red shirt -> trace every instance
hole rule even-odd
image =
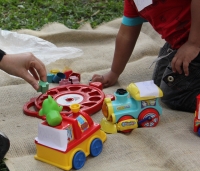
[[[173,49],[177,49],[188,40],[189,32],[190,32],[191,20],[191,0],[153,0],[153,4],[149,5],[140,11],[139,12],[134,2],[134,0],[125,0],[124,9],[124,18],[129,19],[125,21],[127,22],[122,22],[123,24],[128,25],[136,25],[141,23],[138,23],[138,19],[142,18],[148,21],[153,27],[162,37],[164,39],[170,44]],[[128,24],[127,21],[131,23]]]

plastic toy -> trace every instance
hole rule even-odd
[[[40,80],[39,83],[39,89],[36,91],[41,92],[42,92],[42,94],[46,93],[48,91],[49,87],[49,83],[48,82],[44,82]]]
[[[54,74],[53,81],[55,83],[59,83],[60,80],[61,82],[61,80],[66,78],[66,75],[64,73],[58,72],[55,76]]]
[[[200,94],[196,97],[197,100],[196,104],[196,108],[194,118],[194,132],[198,132],[197,133],[200,137]]]
[[[101,110],[103,102],[105,95],[102,90],[103,88],[101,83],[99,82],[93,82],[88,85],[79,84],[75,84],[59,86],[56,87],[48,90],[46,93],[42,94],[37,97],[33,98],[28,102],[24,105],[23,110],[24,114],[31,116],[36,117],[43,119],[45,119],[45,116],[39,116],[38,111],[42,108],[42,104],[45,99],[48,98],[48,94],[49,96],[50,94],[57,104],[63,107],[62,111],[60,113],[63,115],[67,115],[71,112],[70,105],[75,103],[79,103],[81,105],[81,109],[80,110],[85,112],[91,115],[95,113],[100,110]]]
[[[46,121],[39,125],[38,132],[38,136],[35,141],[37,152],[35,159],[39,160],[58,167],[64,170],[69,170],[73,168],[75,169],[79,169],[83,167],[86,161],[86,156],[90,155],[94,157],[98,156],[102,151],[103,143],[106,139],[106,135],[100,128],[100,124],[94,123],[90,116],[86,113],[80,110],[80,106],[81,105],[77,104],[70,105],[71,111],[70,115],[66,116],[62,116],[63,118],[61,124],[55,127],[50,127]]]
[[[59,85],[75,84],[80,84],[80,79],[81,81],[80,75],[79,73],[75,73],[71,70],[65,70],[62,72],[59,71],[59,70],[53,69],[55,70],[51,70],[50,73],[47,74],[47,79],[48,83],[59,83]]]
[[[53,81],[54,74],[50,73],[48,73],[47,76],[47,81],[48,83],[52,83]]]
[[[156,88],[158,93],[156,96],[152,95],[148,96],[141,96],[140,93],[141,95],[139,88],[133,83],[132,83],[127,87],[126,91],[125,89],[118,89],[114,94],[115,98],[113,99],[112,99],[108,97],[105,98],[103,103],[102,110],[104,117],[101,122],[101,129],[107,133],[127,132],[131,132],[134,129],[138,127],[154,127],[158,124],[159,120],[159,117],[162,113],[162,109],[159,103],[158,99],[163,96],[163,94],[161,90],[155,85],[154,86],[154,91]]]
[[[59,82],[60,87],[61,85],[65,85],[72,84],[70,80],[68,79],[63,79],[60,81]]]
[[[74,84],[80,84],[79,79],[77,76],[70,76],[69,79],[61,79],[63,80],[59,81],[59,85],[63,85]]]
[[[61,71],[57,69],[53,69],[49,72],[54,75],[55,75],[59,72]]]
[[[46,116],[46,120],[49,125],[51,126],[55,126],[59,125],[62,121],[62,116],[61,118],[60,112],[61,112],[63,107],[58,105],[54,99],[49,95],[47,99],[45,99],[42,105],[42,108],[39,112],[39,116],[43,116],[44,115]]]

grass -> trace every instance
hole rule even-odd
[[[63,24],[72,29],[76,29],[85,23],[89,22],[93,28],[94,28],[103,23],[108,22],[119,17],[122,17],[123,13],[123,0],[55,0],[0,0],[0,21],[1,29],[6,30],[28,29],[37,30],[41,29],[45,24],[53,22],[58,22]],[[9,171],[5,164],[4,161],[0,162],[0,171]]]
[[[123,0],[55,0],[35,0],[0,0],[0,12],[1,10],[0,19],[1,29],[8,30],[23,29],[23,28],[35,30],[39,30],[41,27],[47,23],[53,22],[57,22],[61,23],[65,25],[69,28],[76,29],[86,22],[90,22],[92,27],[94,28],[100,24],[106,22],[110,21],[123,15]]]
[[[9,170],[4,161],[5,160],[7,160],[5,159],[1,161],[0,162],[0,171],[9,171]]]

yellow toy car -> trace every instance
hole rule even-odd
[[[66,116],[62,115],[62,122],[58,125],[54,127],[48,125],[47,121],[45,121],[39,125],[38,133],[38,137],[36,137],[35,141],[37,152],[35,159],[51,164],[60,168],[64,170],[69,170],[73,168],[75,169],[79,169],[83,167],[86,160],[86,156],[90,155],[94,157],[98,156],[102,151],[103,143],[106,139],[106,134],[100,129],[100,125],[94,122],[88,114],[84,112],[79,110],[81,105],[72,103],[71,108],[72,113]]]

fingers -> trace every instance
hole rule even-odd
[[[45,82],[47,81],[47,76],[46,69],[43,63],[38,59],[34,57],[34,60],[31,60],[29,66],[28,70],[26,70],[24,71],[22,76],[21,77],[30,84],[31,84],[34,89],[37,90],[38,90],[39,87],[38,82],[39,79]]]
[[[40,80],[39,79],[38,75],[35,69],[31,67],[29,70],[30,72],[36,80]]]
[[[94,82],[99,82],[103,83],[104,79],[105,78],[101,75],[99,75],[95,74],[92,78],[91,81]]]
[[[32,73],[29,73],[26,69],[24,72],[23,70],[23,75],[19,76],[22,78],[30,84],[31,84],[34,89],[37,90],[38,90],[39,86],[38,84],[38,80],[35,79],[31,74]]]
[[[182,67],[182,62],[183,61],[179,60],[175,55],[171,63],[172,69],[172,71],[176,73],[177,71],[180,75],[182,72],[182,70],[181,65]]]
[[[187,77],[189,74],[189,65],[190,61],[183,61],[181,57],[180,59],[176,56],[175,55],[171,63],[172,70],[174,73],[179,72],[177,73],[182,74],[183,71]]]
[[[47,76],[46,69],[44,65],[41,61],[37,59],[38,60],[31,61],[29,71],[30,69],[30,71],[37,80],[38,75],[37,77],[37,73],[38,73],[40,80],[44,81],[45,83],[47,80]]]
[[[103,86],[103,88],[109,87],[110,86],[108,80],[107,82],[103,75],[99,75],[95,74],[92,78],[91,81],[94,82],[101,82]]]
[[[188,76],[189,74],[189,62],[184,62],[183,65],[183,70],[185,74],[185,76]]]

